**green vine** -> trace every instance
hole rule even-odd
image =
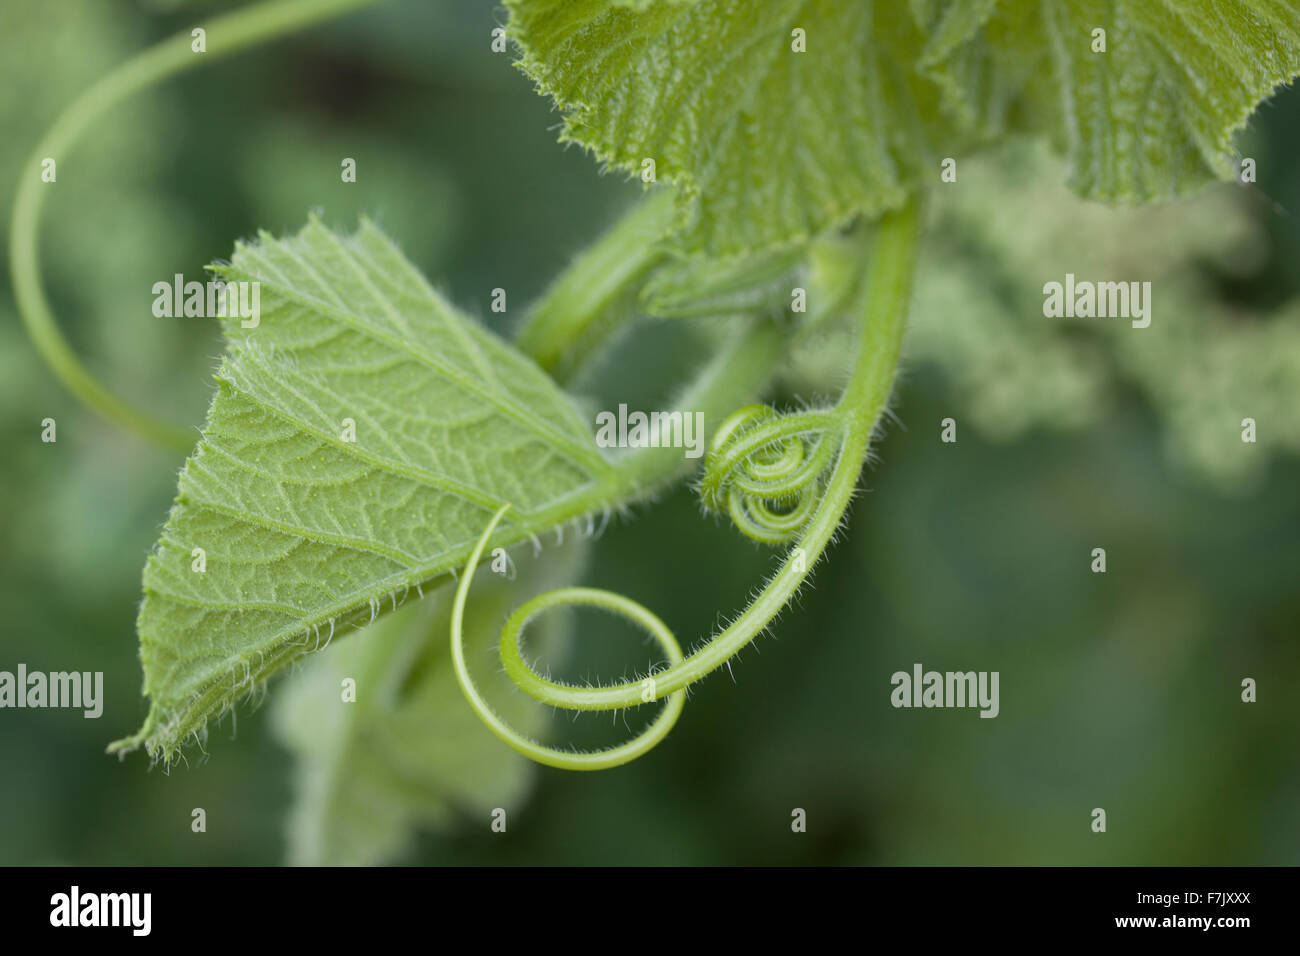
[[[10,226],[10,264],[18,312],[37,351],[56,376],[83,404],[109,421],[163,447],[187,453],[195,446],[193,429],[177,427],[118,397],[85,366],[61,332],[41,280],[39,250],[40,213],[49,190],[40,175],[43,159],[50,157],[62,162],[96,120],[133,95],[203,63],[229,55],[373,3],[378,0],[275,0],[219,17],[206,26],[208,51],[194,53],[191,34],[185,31],[160,42],[107,75],[65,109],[33,151],[18,185]]]
[[[475,545],[456,590],[451,631],[455,674],[472,707],[499,738],[533,760],[571,769],[597,769],[627,762],[651,749],[669,733],[683,708],[686,688],[723,665],[764,630],[790,601],[823,553],[849,506],[871,436],[887,401],[896,368],[914,267],[919,226],[914,204],[877,223],[868,278],[857,305],[859,352],[841,399],[831,407],[782,414],[764,405],[746,404],[725,416],[711,439],[698,489],[706,508],[727,514],[742,533],[759,543],[792,545],[768,585],[732,623],[689,656],[660,619],[640,604],[612,592],[573,587],[548,592],[522,605],[507,622],[500,650],[506,674],[531,697],[565,710],[610,710],[662,702],[658,716],[631,741],[592,753],[577,753],[545,745],[512,729],[479,694],[465,661],[462,620],[474,569],[512,505],[498,509]],[[571,377],[635,310],[629,307],[639,289],[650,311],[666,316],[743,315],[677,403],[715,420],[766,385],[796,330],[762,316],[771,293],[808,250],[738,260],[715,274],[707,263],[672,262],[659,239],[672,228],[674,193],[660,189],[634,208],[565,270],[530,311],[516,338],[517,346],[559,382]],[[375,2],[371,0],[272,0],[213,20],[207,27],[210,53],[195,53],[188,32],[163,41],[115,70],[67,108],[35,149],[15,199],[10,257],[20,315],[38,352],[74,395],[106,419],[163,446],[187,451],[193,447],[192,435],[115,396],[82,364],[59,329],[40,279],[39,221],[46,193],[37,174],[44,157],[65,158],[93,122],[128,97],[193,67]],[[524,657],[520,642],[535,616],[565,606],[593,607],[621,615],[655,639],[667,663],[645,680],[597,687],[579,687],[544,679]],[[617,461],[616,480],[564,504],[581,512],[642,498],[685,472],[679,453],[651,446]],[[198,713],[217,703],[227,690],[218,682],[189,704]],[[118,746],[138,744],[159,717],[152,711],[143,731]],[[520,539],[519,526],[498,535],[506,545]],[[863,260],[850,254],[847,275]]]
[[[570,770],[595,770],[616,766],[642,755],[668,735],[682,708],[685,688],[722,666],[763,631],[793,597],[827,547],[848,508],[873,433],[886,406],[898,363],[919,241],[919,214],[914,203],[880,221],[860,312],[859,347],[852,375],[836,406],[824,411],[781,415],[763,406],[746,405],[729,416],[714,434],[700,488],[706,504],[727,510],[742,533],[766,544],[797,540],[766,587],[730,625],[692,654],[683,658],[679,643],[658,617],[640,604],[609,591],[573,587],[547,593],[523,605],[508,619],[501,641],[501,663],[516,685],[535,699],[563,710],[590,711],[622,709],[669,698],[658,717],[632,740],[608,749],[582,753],[548,746],[511,728],[480,695],[464,661],[463,612],[476,567],[491,536],[509,506],[498,511],[480,537],[457,586],[450,635],[456,674],[466,698],[496,736],[523,755],[545,764]],[[668,659],[668,666],[643,680],[596,687],[580,686],[549,680],[524,658],[519,646],[526,624],[539,613],[564,606],[593,606],[620,614],[653,636]]]
[[[735,411],[714,434],[699,491],[706,506],[715,512],[726,512],[739,530],[751,539],[768,544],[780,544],[794,537],[804,526],[825,492],[821,482],[837,448],[833,438],[839,421],[834,410],[779,414],[767,405],[753,404]]]

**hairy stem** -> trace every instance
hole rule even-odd
[[[662,257],[658,241],[670,224],[673,208],[671,190],[661,189],[636,205],[560,274],[532,307],[516,338],[516,345],[562,384],[617,326],[619,301],[630,287],[643,277]]]
[[[655,617],[641,605],[605,591],[597,602],[589,589],[570,589],[529,602],[512,617],[502,640],[502,663],[514,683],[535,699],[566,710],[610,710],[636,706],[668,696],[669,703],[656,720],[632,741],[611,749],[581,754],[546,746],[508,727],[479,695],[466,669],[458,667],[457,674],[467,698],[497,736],[528,757],[558,767],[588,771],[618,765],[644,753],[670,731],[684,688],[722,666],[766,628],[793,597],[833,537],[852,498],[873,430],[889,398],[899,358],[919,240],[919,214],[912,204],[880,222],[862,304],[858,354],[852,376],[832,414],[813,413],[799,426],[803,431],[823,430],[822,441],[838,439],[840,447],[821,496],[798,539],[764,589],[736,619],[691,655],[678,659],[676,640],[655,630]],[[670,664],[647,679],[598,687],[575,686],[548,680],[523,658],[518,646],[529,617],[556,606],[594,604],[623,614],[656,637]],[[506,509],[501,509],[485,531],[458,586],[451,636],[453,653],[463,664],[461,613],[478,559]]]
[[[39,215],[51,184],[41,182],[42,162],[47,156],[62,165],[86,130],[113,107],[137,93],[186,70],[373,3],[378,0],[275,0],[217,18],[207,24],[206,53],[193,53],[191,34],[187,31],[160,42],[111,72],[64,110],[35,149],[22,173],[11,219],[10,265],[18,310],[34,346],[55,375],[84,404],[108,420],[165,447],[188,453],[194,446],[193,430],[176,427],[117,397],[81,362],[60,330],[41,281],[39,255]]]

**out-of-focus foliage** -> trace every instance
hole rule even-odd
[[[303,864],[357,865],[392,862],[409,852],[415,827],[448,828],[487,821],[498,807],[509,816],[519,811],[537,767],[499,743],[466,702],[451,670],[449,648],[451,593],[447,590],[381,619],[333,651],[312,658],[278,690],[275,712],[279,734],[298,760],[295,806],[290,826],[290,860]],[[478,686],[510,724],[534,735],[547,725],[545,710],[517,691],[502,671],[496,652],[500,621],[515,607],[542,590],[562,586],[582,572],[582,541],[521,560],[515,581],[485,575],[472,593],[465,624],[468,659]],[[534,653],[552,664],[564,648],[567,616],[553,613],[538,620],[528,635]],[[353,702],[339,706],[348,679],[355,692]]]
[[[172,89],[147,92],[97,127],[94,136],[69,155],[57,157],[57,179],[43,225],[46,284],[73,340],[115,391],[150,403],[162,378],[199,374],[207,363],[206,342],[215,340],[217,330],[196,320],[160,324],[150,312],[152,277],[181,272],[202,273],[190,263],[201,252],[193,210],[180,196],[154,187],[178,162],[178,142],[165,131],[180,123],[180,100]],[[6,4],[0,14],[6,76],[27,79],[6,83],[0,91],[0,127],[6,132],[0,167],[6,223],[13,185],[29,153],[59,110],[148,39],[147,23],[94,0],[71,0],[51,6],[36,18],[24,4]],[[178,422],[201,412],[205,400],[201,389],[194,389],[176,412]],[[9,297],[0,303],[0,314],[17,321]],[[105,256],[105,241],[114,247],[113,257]]]
[[[1078,199],[1061,184],[1061,164],[1040,147],[1022,143],[962,165],[958,181],[938,188],[907,344],[910,361],[936,363],[957,386],[960,403],[954,410],[992,438],[1010,440],[1035,427],[1062,429],[1097,425],[1134,390],[1159,413],[1166,426],[1165,444],[1177,461],[1226,493],[1250,491],[1273,454],[1300,453],[1300,302],[1290,298],[1260,306],[1225,299],[1224,283],[1247,284],[1265,268],[1270,256],[1259,194],[1246,187],[1221,187],[1165,205],[1118,210]],[[1043,285],[1063,281],[1068,273],[1083,281],[1151,282],[1152,320],[1148,328],[1134,328],[1126,318],[1045,318]],[[841,326],[814,338],[792,361],[791,380],[797,390],[811,389],[833,375],[847,353],[846,330]],[[1242,443],[1242,421],[1247,416],[1257,421],[1257,443]]]

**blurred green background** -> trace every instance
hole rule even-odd
[[[397,861],[425,863],[874,864],[1300,864],[1300,497],[1297,270],[1300,247],[1300,91],[1290,90],[1260,110],[1242,147],[1260,163],[1258,188],[1216,187],[1205,197],[1157,211],[1098,212],[1085,232],[1010,159],[993,165],[981,202],[1019,212],[1006,223],[941,197],[935,218],[986,226],[938,231],[895,409],[904,427],[889,428],[846,533],[799,602],[726,672],[698,684],[669,741],[635,764],[592,776],[538,768],[529,800],[512,803],[508,834],[491,834],[484,813],[455,811],[409,837]],[[503,332],[529,299],[640,192],[554,140],[559,117],[489,39],[506,14],[492,5],[401,0],[183,75],[107,116],[66,162],[44,216],[44,281],[75,347],[114,388],[181,422],[201,423],[221,342],[209,320],[153,318],[151,284],[179,272],[191,278],[256,230],[295,231],[314,207],[339,228],[372,214],[442,290]],[[141,567],[169,508],[180,461],[111,428],[76,404],[40,363],[16,320],[7,271],[0,292],[0,490],[0,669],[103,670],[107,705],[99,721],[72,711],[0,710],[0,864],[273,864],[287,859],[286,824],[295,797],[294,761],[274,734],[271,703],[212,729],[206,751],[167,773],[138,754],[120,762],[103,754],[107,742],[134,731],[145,713],[134,631]],[[222,6],[87,0],[8,0],[0,11],[0,178],[6,222],[18,170],[59,110],[114,64]],[[584,583],[617,589],[656,609],[681,636],[704,635],[761,581],[773,558],[701,511],[687,488],[612,524],[591,550]],[[1019,287],[978,303],[960,274],[1061,253],[1052,232],[1077,233],[1093,252],[1137,258],[1165,277],[1152,328],[1185,326],[1182,340],[1075,330],[1044,344],[1032,310],[1056,264],[1000,278]],[[993,721],[962,710],[893,710],[888,677],[918,662],[938,670],[1000,670],[1002,714]],[[584,386],[601,400],[662,395],[686,341],[656,325],[634,339]],[[576,647],[585,669],[617,677],[628,648],[586,637]],[[1286,438],[1243,447],[1235,423],[1261,405],[1260,431]],[[785,400],[809,395],[809,369],[790,373]],[[487,312],[495,286],[509,288],[511,315]],[[938,442],[940,418],[959,420],[957,445]],[[1107,548],[1108,574],[1088,573],[1091,548]],[[340,183],[339,157],[357,158],[358,183]],[[961,348],[937,329],[983,329]],[[1259,702],[1240,702],[1240,680],[1257,679]],[[190,832],[191,807],[207,809],[207,833]],[[1107,809],[1108,833],[1089,831],[1092,808]],[[57,444],[40,442],[42,418],[58,420]],[[791,833],[793,807],[807,810],[808,833]],[[1230,356],[1207,371],[1194,364],[1208,354]],[[996,350],[994,322],[1012,323]]]

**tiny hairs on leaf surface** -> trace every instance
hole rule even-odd
[[[166,759],[239,696],[305,653],[436,583],[464,561],[490,517],[507,500],[514,507],[495,542],[510,544],[601,506],[615,473],[599,452],[571,402],[533,362],[446,303],[373,223],[346,239],[314,220],[295,236],[238,245],[224,278],[260,283],[262,316],[257,328],[244,329],[238,316],[224,321],[230,349],[217,373],[218,386],[199,445],[180,475],[178,497],[147,566],[138,627],[150,712],[140,733],[113,746],[120,750],[143,746]],[[206,573],[192,573],[190,553],[197,546],[207,550]],[[345,418],[355,424],[355,441],[342,438]]]
[[[1234,174],[1233,138],[1262,99],[1300,72],[1300,8],[1287,0],[893,0],[726,0],[506,0],[512,36],[522,49],[521,66],[566,114],[563,139],[578,143],[610,166],[632,173],[653,157],[659,177],[682,185],[679,219],[687,245],[719,255],[802,241],[857,214],[872,216],[901,206],[909,192],[935,179],[941,156],[961,156],[1014,134],[1047,134],[1069,158],[1069,182],[1084,197],[1122,203],[1168,198]],[[798,27],[806,37],[806,52],[793,52],[790,35]],[[1092,51],[1095,28],[1106,29],[1106,52]]]

